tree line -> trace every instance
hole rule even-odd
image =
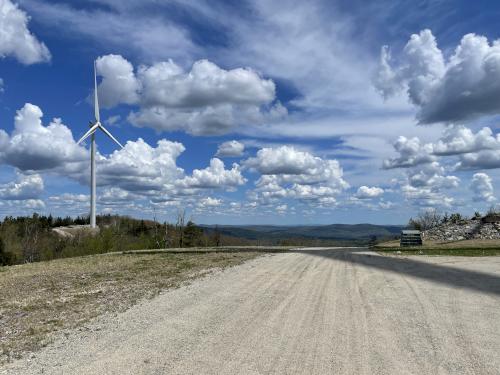
[[[88,217],[57,217],[34,214],[32,216],[6,217],[0,223],[0,265],[10,265],[69,257],[128,250],[194,247],[202,247],[222,246],[222,237],[217,229],[207,233],[192,221],[185,218],[185,214],[180,212],[175,223],[160,223],[155,220],[144,220],[118,215],[101,215],[97,217],[97,223],[100,229],[98,233],[92,234],[88,231],[75,229],[70,236],[64,237],[52,230],[55,228],[76,225],[85,225],[89,223]]]

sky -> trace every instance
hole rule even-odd
[[[90,143],[76,144],[93,120],[93,66],[96,61],[102,124],[125,146],[122,150],[101,132],[97,134],[97,212],[171,221],[182,211],[199,224],[313,224],[352,223],[403,224],[423,210],[435,209],[440,212],[483,213],[499,203],[500,175],[500,32],[497,27],[500,5],[497,1],[435,0],[366,1],[356,0],[313,1],[97,0],[0,0],[0,216],[39,213],[65,217],[89,214]]]

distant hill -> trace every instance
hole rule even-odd
[[[344,241],[357,241],[364,242],[370,240],[374,235],[378,238],[391,238],[399,235],[403,226],[391,225],[357,224],[352,225],[348,224],[332,224],[330,225],[304,226],[285,226],[263,225],[221,225],[217,226],[218,230],[222,235],[250,240],[270,241],[274,242],[287,239],[329,240]],[[211,225],[201,225],[202,228],[209,233],[215,231],[215,226]]]

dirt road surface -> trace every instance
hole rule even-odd
[[[467,257],[387,257],[362,249],[314,249],[281,254],[267,255],[196,281],[190,285],[166,292],[119,315],[103,317],[82,330],[70,333],[29,358],[4,366],[0,373],[15,374],[396,374],[500,374],[500,257],[471,258]]]

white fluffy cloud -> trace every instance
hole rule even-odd
[[[458,177],[454,176],[445,176],[445,169],[437,162],[433,162],[428,164],[422,165],[416,168],[409,169],[407,172],[408,176],[408,183],[413,187],[419,188],[424,187],[429,187],[434,190],[443,188],[446,189],[458,187],[460,181]]]
[[[432,154],[432,145],[426,145],[422,144],[419,138],[415,137],[409,139],[403,136],[400,136],[393,145],[394,149],[400,154],[397,158],[388,159],[384,160],[383,166],[385,169],[400,168],[406,168],[432,162],[437,159]]]
[[[27,175],[18,174],[16,180],[12,182],[2,185],[0,185],[0,199],[9,200],[21,200],[36,199],[40,197],[44,190],[44,185],[42,177],[38,174]]]
[[[50,53],[45,44],[39,41],[28,29],[29,16],[15,4],[10,0],[0,0],[0,57],[13,56],[20,62],[26,65],[41,62],[50,61],[51,57]]]
[[[300,151],[290,145],[271,148],[264,148],[258,151],[256,156],[248,159],[242,165],[258,172],[262,175],[256,182],[256,188],[253,195],[255,199],[260,199],[266,202],[286,198],[293,198],[306,201],[318,201],[322,199],[333,198],[350,186],[343,178],[343,171],[338,161],[325,159],[313,155],[308,152]]]
[[[419,108],[417,115],[419,121],[426,124],[440,122],[461,122],[482,116],[500,113],[500,105],[496,99],[500,94],[500,44],[497,40],[490,44],[486,37],[473,34],[468,34],[464,36],[452,55],[447,60],[437,45],[435,38],[430,30],[424,30],[417,34],[412,35],[403,52],[400,65],[394,69],[390,67],[390,55],[386,47],[382,48],[381,62],[375,84],[385,97],[396,94],[403,86],[411,102]]]
[[[443,136],[432,147],[434,155],[450,155],[470,153],[485,150],[496,150],[500,149],[500,137],[498,134],[494,136],[491,128],[485,127],[475,133],[470,129],[463,126],[448,126],[445,130]]]
[[[384,169],[399,168],[409,168],[421,165],[431,164],[439,158],[454,156],[459,157],[454,169],[461,170],[494,169],[500,167],[500,134],[494,134],[490,127],[485,127],[474,133],[471,129],[461,125],[449,125],[445,129],[442,135],[436,142],[423,144],[420,139],[416,137],[409,139],[401,135],[393,145],[395,151],[399,153],[397,157],[384,160],[383,165]]]
[[[71,130],[63,124],[60,119],[55,119],[47,126],[43,126],[41,119],[43,114],[40,108],[34,105],[27,103],[23,108],[17,111],[15,118],[15,126],[10,138],[4,131],[0,131],[0,159],[6,163],[22,170],[44,170],[53,169],[59,167],[70,167],[70,164],[80,162],[87,158],[87,154],[84,148],[76,145]]]
[[[207,208],[211,208],[220,206],[222,204],[222,200],[220,199],[210,197],[206,197],[198,201],[197,206],[202,209]]]
[[[242,143],[235,140],[231,140],[223,143],[219,145],[216,155],[216,156],[221,157],[239,157],[243,155],[245,149],[245,145]]]
[[[383,194],[384,192],[383,188],[376,187],[360,186],[357,191],[356,195],[356,198],[361,199],[368,199],[377,197]]]
[[[135,77],[133,65],[120,55],[115,55],[111,54],[98,58],[96,62],[97,71],[103,78],[98,88],[100,103],[104,108],[109,108],[121,103],[128,104],[134,104],[138,102],[138,93],[140,89],[140,83]]]
[[[271,105],[275,97],[275,85],[272,80],[264,79],[256,72],[249,68],[241,68],[225,70],[206,60],[200,60],[194,63],[190,71],[186,72],[171,60],[157,63],[151,66],[139,66],[135,75],[132,65],[120,55],[107,55],[99,58],[97,64],[99,73],[104,77],[99,87],[100,96],[105,106],[109,107],[122,103],[140,105],[140,110],[130,113],[128,120],[135,125],[151,127],[160,131],[171,131],[180,130],[197,135],[208,135],[225,133],[244,123],[259,123],[266,119],[282,115],[287,111],[279,104]]]
[[[445,191],[458,188],[461,180],[456,176],[446,175],[445,169],[437,162],[420,165],[406,170],[406,179],[401,185],[401,191],[406,199],[415,205],[425,207],[448,207],[453,203],[457,203],[454,198],[445,195]]]
[[[434,208],[435,207],[443,207],[448,208],[455,203],[455,199],[446,195],[440,191],[436,191],[431,188],[427,187],[421,188],[417,188],[410,185],[402,185],[401,190],[405,199],[414,205],[422,207]]]
[[[457,169],[464,170],[491,169],[500,168],[500,150],[486,150],[473,153],[471,153],[460,155],[460,159],[456,166]]]
[[[209,167],[202,169],[196,169],[193,171],[192,176],[188,176],[178,182],[177,185],[183,188],[193,188],[197,189],[218,188],[233,189],[246,183],[246,179],[242,175],[239,165],[235,163],[232,165],[232,169],[226,170],[223,161],[217,158],[211,159]]]
[[[160,139],[155,147],[146,143],[142,138],[126,142],[125,147],[108,155],[96,154],[97,185],[104,188],[99,196],[99,203],[110,206],[116,205],[120,202],[125,203],[148,200],[158,202],[164,202],[187,196],[199,195],[203,189],[212,189],[233,190],[246,183],[238,164],[233,164],[232,169],[225,169],[224,163],[220,159],[214,158],[206,169],[195,169],[191,175],[187,176],[184,170],[177,165],[177,159],[186,149],[181,143]],[[71,178],[85,185],[89,184],[89,157],[88,150],[81,146],[77,146],[70,130],[57,118],[48,126],[43,125],[41,119],[43,114],[40,108],[31,104],[27,104],[16,113],[14,128],[11,135],[0,129],[0,164],[6,164],[23,171],[37,171]],[[36,197],[43,189],[43,181],[38,174],[29,173],[24,177],[19,177],[19,181],[0,187],[0,196],[6,199],[26,199]],[[66,202],[78,203],[84,197],[71,195],[50,199],[51,205],[67,206]]]
[[[495,201],[496,199],[494,195],[494,191],[492,182],[491,177],[484,173],[475,173],[473,176],[472,181],[470,186],[472,191],[474,192],[474,201],[478,201],[491,202]]]
[[[315,167],[321,159],[312,155],[309,153],[300,151],[291,146],[280,146],[282,147],[270,148],[264,148],[258,151],[256,157],[250,158],[245,161],[244,165],[248,167],[256,170],[262,174],[272,175],[273,174],[280,174],[297,175],[306,173]]]

